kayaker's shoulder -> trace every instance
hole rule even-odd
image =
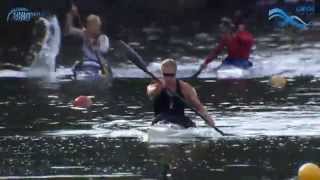
[[[183,89],[188,90],[193,89],[193,86],[187,82],[183,81],[184,80],[179,80],[180,84],[180,87]]]

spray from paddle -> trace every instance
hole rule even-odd
[[[27,76],[31,78],[39,78],[45,80],[45,81],[54,82],[56,79],[55,73],[56,57],[58,55],[60,47],[61,36],[61,32],[58,20],[56,16],[52,16],[47,19],[42,17],[37,21],[35,29],[36,28],[43,28],[45,29],[39,31],[44,31],[43,35],[40,42],[35,42],[41,44],[41,48],[40,50],[35,56],[28,72],[27,71]]]

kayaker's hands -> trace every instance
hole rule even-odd
[[[157,82],[154,82],[148,85],[147,88],[147,94],[151,99],[160,94],[161,90],[166,86],[162,83],[164,82],[159,81],[155,81]]]
[[[200,69],[202,70],[207,68],[207,64],[205,63],[204,63],[200,65]]]
[[[214,120],[210,117],[212,116],[207,116],[208,118],[207,117],[208,121],[207,122],[208,126],[212,127],[216,127],[215,126]]]

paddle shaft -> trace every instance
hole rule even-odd
[[[97,56],[98,63],[100,66],[102,74],[106,74],[106,71],[102,63],[101,59],[99,55],[99,52],[96,50],[94,50],[95,54],[96,58]]]
[[[201,67],[200,67],[197,72],[193,75],[192,74],[191,78],[197,78],[198,75],[202,72],[203,68]]]
[[[154,80],[159,81],[161,80],[158,78],[152,73],[148,70],[144,61],[141,56],[134,51],[131,47],[124,42],[122,41],[120,41],[121,44],[126,47],[128,51],[138,59],[130,59],[130,60],[146,73],[151,76]],[[180,96],[175,92],[171,91],[168,88],[167,91],[169,94],[170,95],[176,97],[182,102],[189,108],[202,118],[204,120],[208,123],[208,119],[202,114],[198,111],[190,104],[183,98]],[[217,127],[213,126],[214,129],[222,135],[225,136],[226,134],[219,129]],[[135,61],[136,60],[138,61]]]

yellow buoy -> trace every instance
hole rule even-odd
[[[270,82],[272,87],[277,88],[282,88],[286,86],[287,82],[286,78],[283,77],[278,75],[275,75],[271,77]]]
[[[320,168],[315,164],[311,163],[307,163],[305,164],[304,164],[299,168],[298,173],[298,180],[320,180]]]

